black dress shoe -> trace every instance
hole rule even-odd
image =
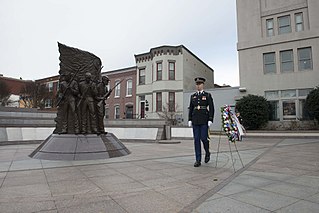
[[[208,163],[210,160],[210,153],[207,153],[205,156],[205,161],[203,162]]]
[[[194,167],[198,167],[201,166],[201,162],[200,161],[196,161],[194,164]]]

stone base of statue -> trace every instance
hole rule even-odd
[[[29,155],[32,158],[46,160],[63,160],[67,161],[76,160],[87,160],[106,159],[116,157],[124,156],[130,154],[130,152],[121,142],[116,136],[111,133],[98,135],[94,134],[79,135],[71,134],[52,134],[36,149]]]

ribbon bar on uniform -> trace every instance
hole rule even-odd
[[[201,106],[199,105],[194,108],[195,109],[199,110],[202,109],[207,109],[207,106]]]

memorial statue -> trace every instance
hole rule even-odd
[[[117,83],[114,87],[108,90],[109,79],[105,76],[101,77],[101,71],[103,67],[100,58],[88,52],[74,48],[58,43],[59,51],[60,52],[59,89],[57,96],[57,108],[56,127],[53,133],[44,140],[29,156],[36,159],[53,160],[89,160],[104,159],[123,156],[131,153],[112,132],[105,133],[103,120],[105,115],[105,101],[114,89],[121,81]]]
[[[103,122],[105,114],[105,101],[112,90],[107,91],[107,87],[109,80],[107,77],[101,77],[101,71],[103,67],[100,58],[88,52],[74,48],[58,43],[60,55],[60,66],[59,75],[60,73],[58,100],[57,105],[58,109],[56,121],[56,128],[54,133],[63,134],[79,134],[104,133],[104,124]],[[102,82],[97,80],[102,79]]]

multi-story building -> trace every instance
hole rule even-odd
[[[16,79],[14,78],[6,77],[2,75],[0,75],[0,83],[5,85],[6,88],[8,93],[10,94],[10,97],[8,99],[8,106],[11,107],[15,107],[24,108],[26,103],[25,100],[22,100],[25,98],[26,94],[25,95],[27,85],[31,83],[33,81],[29,80]],[[2,93],[6,91],[0,91]],[[5,89],[3,88],[2,88],[3,90]]]
[[[308,120],[309,116],[305,107],[305,100],[308,93],[315,87],[319,85],[319,0],[237,0],[238,53],[239,57],[240,91],[245,91],[245,94],[252,94],[264,96],[271,103],[271,120],[281,121],[292,120]]]
[[[45,109],[49,109],[56,110],[57,93],[59,88],[59,75],[54,75],[56,76],[53,76],[41,79],[36,80],[35,83],[41,88],[45,89],[47,91],[41,91],[47,93],[45,94],[44,107]]]
[[[214,71],[206,64],[183,45],[178,46],[163,46],[152,48],[149,52],[135,55],[137,70],[136,104],[136,114],[141,118],[159,118],[161,113],[170,113],[172,112],[182,117],[184,104],[183,96],[183,92],[191,90],[194,90],[194,78],[200,76],[205,77],[206,79],[205,88],[214,88]]]
[[[108,71],[102,73],[102,76],[106,76],[110,79],[109,85],[109,89],[115,87],[109,97],[106,101],[106,111],[105,115],[107,119],[129,119],[136,118],[135,111],[136,84],[136,66],[130,67],[117,70]]]

